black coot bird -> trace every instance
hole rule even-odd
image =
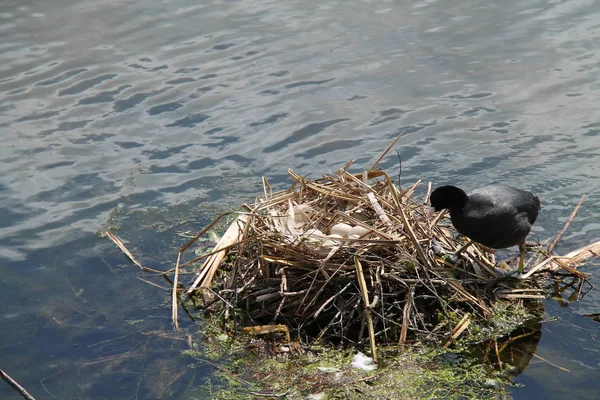
[[[522,274],[525,254],[525,240],[541,209],[539,198],[531,192],[504,185],[492,185],[475,190],[468,195],[461,189],[454,186],[444,186],[436,188],[431,194],[430,199],[431,206],[437,211],[448,209],[453,224],[457,231],[474,241],[490,248],[498,249],[519,245],[520,251],[519,270]]]

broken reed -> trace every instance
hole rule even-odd
[[[484,323],[489,316],[491,305],[500,299],[522,300],[544,297],[535,280],[510,280],[496,269],[494,256],[475,244],[464,250],[459,262],[451,262],[451,257],[464,243],[455,237],[448,219],[441,213],[431,220],[426,212],[430,183],[425,198],[415,198],[416,183],[407,190],[398,189],[384,170],[372,170],[356,175],[348,172],[349,163],[335,174],[310,181],[289,170],[293,183],[289,189],[275,193],[263,178],[264,198],[244,207],[211,253],[177,266],[176,270],[192,266],[202,258],[206,258],[195,281],[187,291],[190,296],[202,295],[208,311],[222,310],[224,316],[244,325],[285,324],[300,336],[346,343],[362,343],[368,338],[374,357],[376,343],[404,343],[411,338],[450,344],[476,319]],[[559,268],[565,264],[553,256],[540,252],[531,270],[539,274],[541,266]],[[330,233],[344,223],[361,235],[337,236]],[[220,217],[180,251],[180,255],[219,221]],[[569,274],[578,277],[584,275],[570,267]]]

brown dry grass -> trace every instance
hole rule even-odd
[[[394,144],[395,140],[366,172],[358,174],[349,173],[351,162],[334,174],[311,181],[289,170],[293,183],[289,189],[273,193],[268,181],[263,178],[264,195],[251,205],[245,204],[211,253],[183,262],[185,253],[198,239],[222,220],[223,214],[180,250],[173,273],[173,321],[177,329],[180,271],[197,270],[197,277],[185,293],[195,299],[202,299],[206,311],[221,312],[224,319],[233,320],[237,325],[284,324],[302,338],[323,339],[346,343],[369,342],[375,359],[377,343],[403,343],[416,338],[448,345],[458,338],[475,319],[485,322],[494,303],[502,301],[534,301],[545,296],[539,283],[549,278],[568,284],[580,292],[587,277],[576,269],[577,264],[600,252],[600,241],[560,257],[552,253],[553,248],[575,215],[576,209],[550,246],[539,245],[527,263],[528,270],[521,280],[506,275],[506,263],[497,264],[493,253],[475,243],[455,255],[466,240],[457,237],[448,218],[442,213],[431,219],[426,211],[431,182],[424,197],[414,194],[421,181],[406,189],[396,187],[386,172],[374,168]],[[354,235],[331,236],[345,226],[350,226]]]

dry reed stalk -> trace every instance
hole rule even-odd
[[[115,235],[111,232],[110,231],[106,231],[106,235],[117,245],[130,260],[142,270],[145,270],[145,267],[140,263],[137,260],[132,254],[126,247],[120,238]]]
[[[385,212],[377,200],[375,196],[372,192],[368,192],[370,193],[367,193],[367,197],[369,200],[371,205],[379,218],[385,225],[389,226],[393,225],[390,219]]]
[[[348,172],[352,160],[334,174],[311,180],[288,170],[293,184],[286,190],[274,192],[267,180],[263,179],[263,198],[250,205],[243,205],[247,212],[234,221],[211,253],[179,264],[175,267],[176,281],[180,279],[180,274],[204,259],[197,278],[187,292],[190,296],[200,286],[208,312],[224,309],[226,318],[243,319],[235,310],[244,309],[249,318],[260,324],[284,324],[293,330],[308,332],[310,337],[348,343],[359,343],[364,329],[375,362],[377,358],[377,340],[402,345],[411,337],[425,337],[450,344],[464,333],[469,324],[476,321],[486,323],[495,301],[533,301],[540,296],[535,280],[510,280],[498,269],[493,254],[474,243],[460,257],[455,254],[462,244],[454,235],[446,212],[433,219],[429,218],[417,181],[405,190],[398,189],[385,171],[373,169],[393,146],[389,146],[368,170],[358,174]],[[560,268],[576,279],[585,279],[584,275],[570,266],[600,252],[600,242],[561,257],[547,253],[529,272],[527,277],[551,276],[553,268]],[[452,329],[450,321],[441,316],[464,315],[464,321]],[[357,234],[333,235],[343,226]],[[198,236],[182,248],[181,254],[192,245]],[[428,184],[426,198],[432,190]]]
[[[371,311],[372,304],[369,300],[369,294],[368,290],[364,276],[362,266],[359,258],[357,254],[354,258],[356,268],[356,272],[360,290],[362,295],[364,306],[364,311],[368,326],[369,338],[373,362],[377,364],[378,362],[377,352],[377,348],[375,340],[375,334],[372,316]]]
[[[552,366],[564,372],[566,372],[570,373],[572,371],[564,367],[562,367],[556,364],[551,362],[535,353],[532,353],[532,356],[542,361],[547,364]]]
[[[172,320],[175,330],[177,331],[179,330],[178,317],[178,296],[177,291],[179,279],[179,270],[180,266],[181,252],[178,253],[173,282],[172,297]]]
[[[470,301],[473,304],[480,308],[485,314],[489,314],[489,310],[483,305],[479,302],[477,298],[464,289],[461,283],[456,281],[448,280],[447,284],[452,287],[466,299]]]
[[[396,193],[393,189],[393,184],[388,176],[386,174],[386,180],[389,186],[392,187],[391,194],[392,192],[392,197],[399,213],[404,226],[407,230],[408,235],[414,246],[420,259],[424,266],[431,268],[431,265],[415,234],[415,233],[397,197]]]
[[[272,188],[265,176],[262,177],[263,190],[265,198],[266,199],[268,199],[272,197]]]
[[[136,276],[136,279],[140,280],[148,284],[158,288],[165,291],[171,291],[172,289],[172,287],[167,287],[159,285],[149,280],[139,276]]]
[[[366,172],[369,172],[375,169],[375,168],[379,163],[385,156],[393,147],[400,138],[405,132],[406,131],[401,131],[400,133],[390,144],[380,155],[367,170]]]
[[[497,298],[500,299],[510,300],[519,299],[543,299],[547,297],[542,294],[536,294],[508,293],[504,293],[503,291],[499,291],[495,293]]]
[[[555,247],[564,234],[571,223],[574,219],[578,211],[586,197],[586,195],[582,195],[580,199],[569,217],[566,222],[563,228],[559,232],[548,248],[548,252],[552,252],[552,251]]]
[[[34,397],[29,394],[27,390],[1,369],[0,370],[0,378],[3,380],[25,399],[28,400],[35,400]]]
[[[405,304],[403,310],[402,322],[400,334],[398,344],[399,346],[403,346],[406,341],[407,337],[408,329],[408,324],[410,320],[410,316],[412,307],[413,287],[409,287],[405,300]]]
[[[446,343],[445,342],[444,347],[447,347],[457,339],[471,323],[471,316],[468,312],[456,326],[452,331],[450,337]]]
[[[551,260],[551,268],[555,269],[564,268],[564,264],[574,265],[578,265],[582,263],[586,260],[594,256],[598,257],[600,254],[600,241],[595,242],[568,253],[561,257],[560,256],[556,257]],[[587,278],[587,275],[583,275],[583,277]]]
[[[589,258],[600,255],[600,241],[595,242],[568,253],[563,256],[547,255],[547,258],[541,261],[526,272],[521,278],[525,279],[529,278],[533,275],[541,270],[547,270],[556,271],[563,269],[569,273],[585,280],[588,276],[572,267],[572,265],[579,265]]]
[[[402,192],[402,197],[407,198],[411,198],[414,193],[414,192],[421,182],[420,178],[407,190],[403,193]],[[389,184],[391,184],[391,178],[390,180],[388,175],[387,179]],[[399,190],[393,185],[391,187],[397,191]],[[396,193],[395,196],[398,196],[398,193]]]
[[[237,244],[240,240],[242,229],[241,225],[245,225],[247,222],[249,217],[246,213],[234,220],[215,247],[214,251],[218,251],[209,257],[208,257],[202,267],[198,276],[186,293],[191,294],[200,284],[200,287],[208,287],[212,282],[212,280],[216,271],[227,252],[224,248]],[[181,250],[185,251],[186,247]]]

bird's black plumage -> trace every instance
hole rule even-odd
[[[453,225],[456,230],[470,239],[491,248],[504,248],[524,243],[525,239],[529,233],[532,225],[536,220],[540,208],[540,202],[537,196],[527,191],[504,185],[494,185],[477,189],[467,195],[463,190],[453,186],[443,186],[435,189],[430,196],[431,205],[437,211],[448,208]]]

